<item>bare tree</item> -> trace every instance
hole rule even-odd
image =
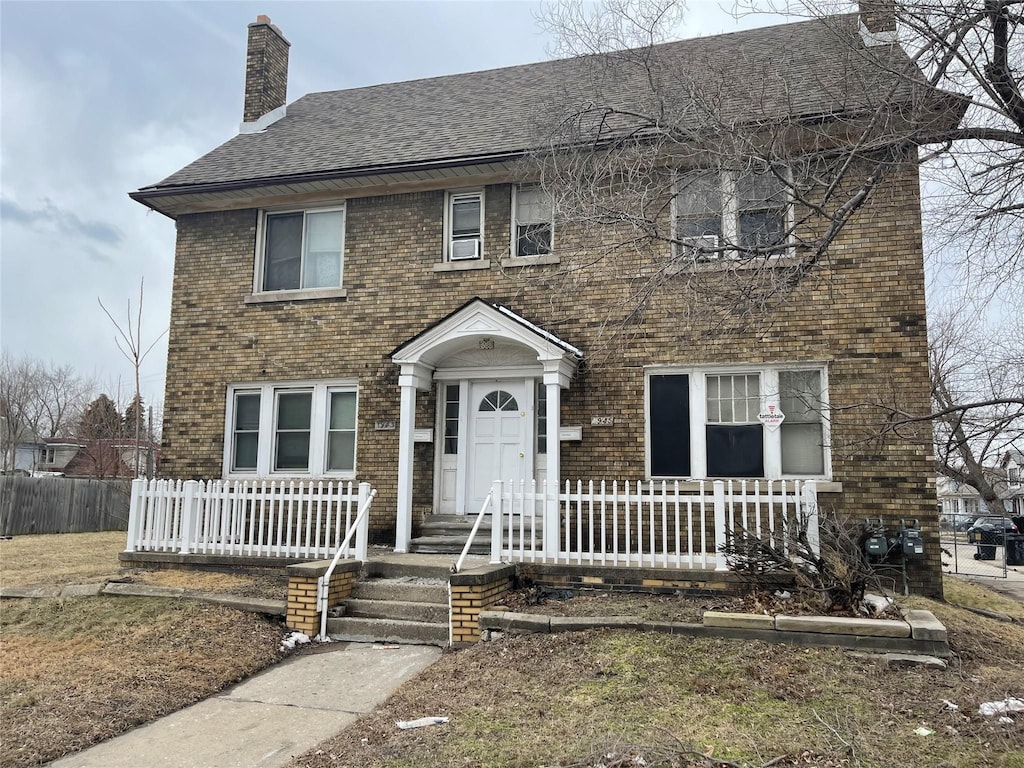
[[[141,398],[140,373],[143,362],[162,337],[168,332],[166,328],[150,343],[144,347],[142,337],[142,327],[144,292],[144,279],[140,279],[140,285],[136,316],[133,321],[132,304],[129,298],[126,316],[126,321],[124,325],[119,324],[98,298],[98,304],[116,329],[115,342],[120,352],[133,365],[134,379],[134,394],[133,401],[141,409],[142,396]],[[143,472],[143,460],[140,448],[144,428],[140,410],[137,418],[133,418],[134,436],[134,470],[137,477]],[[146,447],[148,455],[150,447]]]
[[[68,435],[74,432],[83,409],[95,387],[92,381],[75,373],[71,367],[48,364],[31,357],[16,358],[6,351],[0,360],[0,416],[3,420],[0,430],[2,439],[3,471],[14,470],[17,445],[22,442]]]
[[[536,128],[540,149],[525,162],[523,177],[540,177],[562,226],[559,239],[560,277],[566,288],[578,290],[594,274],[619,276],[630,289],[624,301],[608,310],[604,337],[609,355],[627,339],[648,307],[667,289],[675,295],[680,331],[698,337],[743,328],[770,332],[772,311],[802,284],[825,279],[828,248],[892,169],[917,162],[918,147],[956,129],[968,101],[931,86],[903,50],[889,44],[863,46],[856,16],[826,17],[798,41],[807,49],[775,50],[765,43],[748,52],[723,51],[720,37],[692,40],[683,47],[657,44],[673,33],[681,4],[667,0],[609,0],[594,7],[568,3],[549,7],[543,21],[558,41],[556,52],[578,56],[565,62],[567,87],[540,108]],[[827,50],[828,71],[808,70],[799,59]],[[596,244],[588,235],[595,231],[616,233]],[[820,95],[811,105],[802,97],[810,91]],[[636,263],[652,265],[637,272]]]
[[[1019,316],[999,329],[988,328],[978,313],[961,306],[933,312],[931,330],[930,360],[936,464],[939,473],[976,489],[992,513],[1005,513],[1005,506],[999,496],[1001,477],[996,465],[1007,450],[1024,448],[1024,323]]]
[[[33,435],[33,424],[37,423],[39,412],[39,392],[41,387],[42,373],[40,365],[36,360],[29,358],[15,359],[6,349],[0,357],[0,434],[3,441],[3,471],[8,472],[16,468],[17,446]]]

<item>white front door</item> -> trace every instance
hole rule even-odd
[[[528,478],[531,463],[527,457],[531,409],[526,394],[526,381],[521,380],[477,381],[471,382],[468,412],[468,449],[466,465],[466,514],[474,515],[478,513],[494,481],[516,481]]]

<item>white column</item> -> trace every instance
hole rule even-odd
[[[412,527],[413,462],[416,394],[416,377],[404,374],[399,377],[401,394],[400,409],[397,502],[396,536],[395,553],[408,553]]]
[[[557,556],[559,537],[558,493],[561,487],[560,466],[560,394],[559,373],[544,373],[544,380],[546,395],[546,440],[547,446],[546,461],[547,491],[545,499],[544,539],[545,556]]]

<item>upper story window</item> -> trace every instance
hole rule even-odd
[[[539,256],[551,254],[553,246],[553,206],[550,196],[537,184],[523,184],[514,187],[512,220],[513,224],[513,254],[518,257]]]
[[[673,200],[674,250],[677,255],[703,260],[731,257],[750,258],[759,255],[775,255],[786,250],[790,204],[786,179],[788,172],[785,168],[766,168],[740,171],[693,171],[681,174],[676,180]]]
[[[345,219],[345,208],[317,209],[316,210],[266,213],[264,217],[260,287],[263,292],[330,288],[340,288],[342,283]]]
[[[820,366],[763,366],[747,368],[705,369],[650,369],[647,373],[647,439],[650,477],[697,478],[828,478],[830,459],[827,435],[825,369]]]
[[[448,261],[462,261],[482,258],[482,246],[484,197],[482,191],[470,191],[468,192],[449,192],[447,196],[446,213],[446,257]]]
[[[235,476],[301,475],[350,477],[354,472],[355,463],[357,395],[355,385],[344,382],[312,382],[296,384],[269,384],[229,387],[227,407],[227,425],[225,445],[225,474]]]

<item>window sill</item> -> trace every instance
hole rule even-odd
[[[435,263],[432,268],[434,272],[449,272],[460,271],[489,269],[491,265],[490,260],[476,259],[471,260],[459,261],[451,262]]]
[[[744,259],[732,257],[701,261],[682,261],[668,265],[665,271],[669,276],[687,273],[717,272],[730,270],[737,271],[751,271],[766,268],[770,269],[791,267],[802,263],[799,257],[787,254],[779,256],[755,257]]]
[[[555,254],[545,254],[534,256],[520,256],[503,258],[500,263],[503,268],[520,267],[538,265],[554,265],[560,263],[560,258]]]
[[[780,483],[784,483],[788,490],[792,491],[795,482],[805,483],[814,482],[817,493],[843,493],[843,482],[822,479],[808,478],[783,478],[770,481],[777,490]],[[648,477],[646,482],[662,483],[675,483],[678,479],[680,490],[689,491],[699,490],[702,481],[707,489],[710,484],[718,480],[728,483],[730,478],[709,478],[704,481],[693,479],[658,477],[652,478]],[[759,481],[763,488],[768,481],[763,478],[746,478],[748,492],[752,492],[754,482]],[[737,478],[732,478],[733,488],[738,493],[743,479]]]
[[[325,474],[327,473],[289,473],[281,471],[267,474],[231,472],[223,473],[223,481],[254,481],[258,482],[271,481],[304,481],[317,482],[321,481],[346,482],[356,479],[356,474],[352,472]]]
[[[342,299],[347,297],[347,290],[343,288],[320,288],[316,289],[270,291],[252,294],[244,298],[244,304],[255,304],[324,299]]]

